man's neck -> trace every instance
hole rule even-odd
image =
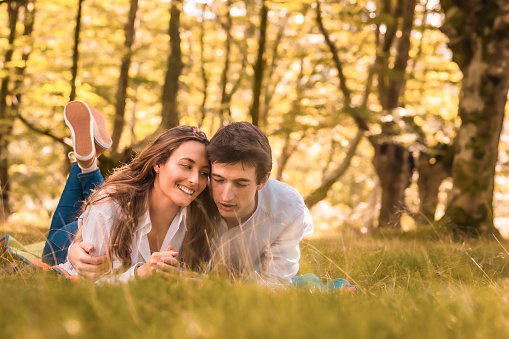
[[[257,191],[255,198],[255,203],[253,208],[250,213],[248,213],[242,216],[236,215],[235,217],[231,218],[223,218],[229,230],[230,229],[231,229],[240,225],[241,225],[247,221],[255,212],[258,206],[258,193]]]

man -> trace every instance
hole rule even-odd
[[[272,165],[272,153],[267,137],[258,127],[246,122],[237,122],[220,129],[214,136],[207,148],[207,154],[212,165],[211,176],[211,187],[213,198],[221,216],[219,228],[220,239],[214,244],[215,261],[219,260],[229,271],[242,274],[254,273],[263,281],[270,284],[281,282],[289,283],[291,279],[298,272],[300,255],[299,244],[303,237],[313,232],[313,226],[311,216],[300,194],[290,186],[269,178]]]
[[[207,147],[207,154],[212,165],[210,182],[213,199],[221,216],[218,227],[219,237],[212,240],[213,256],[212,265],[225,268],[230,274],[254,277],[267,284],[289,283],[298,271],[300,255],[299,242],[307,235],[313,233],[313,223],[309,212],[300,194],[287,184],[269,178],[272,167],[272,153],[267,137],[259,128],[247,122],[236,122],[220,129],[214,136]],[[97,266],[105,259],[91,257],[85,252],[91,252],[90,244],[78,240],[69,250],[69,259],[78,272],[85,274],[96,274],[100,271]]]

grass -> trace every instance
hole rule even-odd
[[[509,338],[509,272],[507,243],[480,241],[457,243],[436,235],[428,228],[414,232],[401,233],[395,232],[369,237],[347,233],[330,232],[302,243],[301,273],[315,273],[325,281],[342,276],[360,288],[358,292],[324,292],[295,288],[273,290],[251,283],[233,283],[222,277],[211,276],[199,285],[180,280],[169,281],[156,277],[119,286],[103,285],[98,286],[86,281],[69,283],[60,276],[39,271],[22,264],[16,273],[3,273],[0,278],[0,338],[27,338],[84,337],[105,338],[119,337],[134,338],[168,337],[175,338],[444,338]],[[4,254],[0,259],[2,268],[12,264],[13,259]]]

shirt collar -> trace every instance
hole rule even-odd
[[[139,219],[138,226],[136,232],[140,232],[140,236],[148,234],[151,230],[152,226],[148,209],[147,210]],[[186,227],[187,215],[187,208],[180,208],[180,209],[175,216],[170,227],[171,228],[178,219],[178,221],[177,226],[183,224],[185,228]]]

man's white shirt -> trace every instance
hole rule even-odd
[[[305,204],[301,195],[291,186],[273,179],[269,179],[266,185],[258,192],[256,211],[241,225],[229,229],[223,219],[219,226],[219,237],[213,244],[215,255],[213,259],[238,274],[250,276],[254,274],[263,282],[270,285],[290,282],[291,278],[295,276],[299,269],[300,250],[299,244],[302,239],[313,232],[313,222],[309,211]]]

